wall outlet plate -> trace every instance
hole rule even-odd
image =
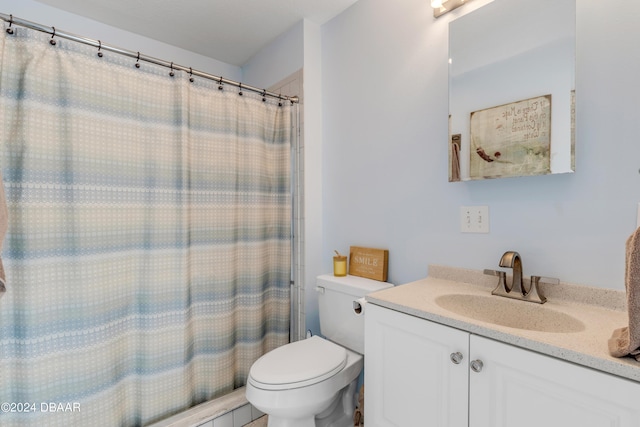
[[[460,222],[461,232],[466,233],[489,233],[489,210],[488,206],[460,206]]]

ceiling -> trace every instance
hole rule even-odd
[[[358,0],[107,0],[36,0],[36,1],[119,28],[170,44],[232,65],[241,66],[260,50],[304,18],[319,24],[323,24],[349,7]]]

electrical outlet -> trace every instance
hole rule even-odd
[[[461,232],[466,233],[489,233],[489,211],[488,206],[461,206],[460,210]]]

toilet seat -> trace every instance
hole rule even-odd
[[[346,349],[319,337],[315,336],[307,339],[288,344],[273,350],[260,358],[252,365],[249,375],[249,382],[257,388],[268,390],[279,390],[303,387],[315,384],[331,377],[342,370],[347,362],[347,354]]]

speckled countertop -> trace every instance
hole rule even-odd
[[[607,343],[614,330],[628,325],[628,317],[626,309],[626,296],[624,292],[576,285],[562,282],[558,285],[542,287],[549,301],[542,305],[489,295],[497,283],[497,278],[485,275],[480,271],[430,265],[428,278],[369,294],[366,298],[368,302],[475,334],[558,358],[636,381],[640,381],[640,363],[631,357],[615,358],[609,355]],[[436,298],[453,294],[477,295],[503,299],[519,306],[518,312],[525,318],[528,310],[551,310],[567,314],[583,324],[573,332],[546,332],[508,327],[482,321],[449,311],[436,303]]]

